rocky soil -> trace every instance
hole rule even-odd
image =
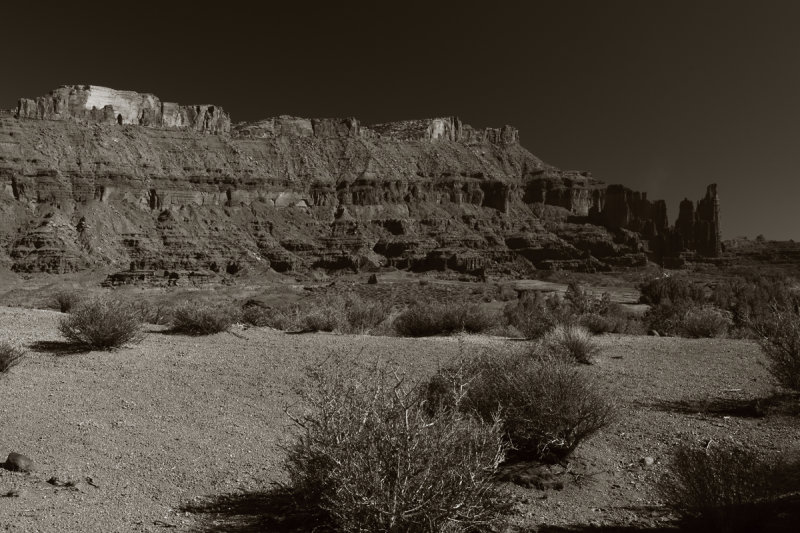
[[[283,410],[297,402],[296,386],[301,383],[304,367],[335,351],[354,358],[396,360],[413,375],[426,376],[448,358],[489,348],[524,349],[524,342],[483,336],[417,339],[320,334],[291,335],[264,328],[234,329],[230,332],[202,338],[171,335],[152,325],[142,343],[112,352],[70,353],[61,342],[56,327],[61,315],[57,312],[0,307],[0,339],[28,349],[26,360],[0,379],[0,455],[18,451],[32,458],[37,468],[29,474],[0,470],[0,526],[7,531],[278,531],[283,508],[264,492],[283,479],[281,443],[290,435],[290,423]],[[564,473],[555,473],[565,486],[560,490],[509,485],[517,501],[509,527],[517,531],[580,531],[595,527],[664,528],[670,518],[653,490],[653,482],[662,472],[670,452],[679,442],[704,445],[733,441],[756,447],[772,458],[797,453],[800,431],[797,417],[785,412],[770,412],[762,418],[711,409],[709,405],[736,405],[771,394],[773,386],[757,346],[750,341],[726,339],[697,340],[651,337],[604,336],[599,339],[604,348],[595,365],[581,368],[604,386],[620,405],[620,419],[580,448]],[[511,473],[524,479],[526,466]]]

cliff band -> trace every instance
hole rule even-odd
[[[0,112],[0,264],[18,271],[66,272],[102,266],[134,269],[201,270],[233,274],[247,268],[270,268],[278,272],[387,266],[417,270],[450,269],[473,273],[512,273],[531,268],[603,269],[644,264],[648,259],[671,264],[698,257],[715,257],[721,252],[718,196],[713,184],[697,205],[685,199],[675,226],[669,224],[665,203],[621,186],[607,185],[584,172],[564,171],[547,165],[521,146],[515,127],[476,129],[452,117],[363,126],[357,119],[310,119],[284,116],[234,125],[221,107],[212,105],[187,106],[165,102],[153,95],[93,86],[63,86],[40,98],[20,100],[15,110]]]

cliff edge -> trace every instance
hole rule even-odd
[[[235,125],[220,106],[165,103],[154,95],[87,85],[63,86],[40,98],[20,100],[15,110],[0,113],[0,263],[19,271],[65,272],[101,266],[129,269],[203,270],[233,274],[248,268],[270,268],[279,272],[387,266],[417,270],[450,269],[473,273],[513,273],[530,268],[600,269],[641,265],[647,261],[672,262],[720,254],[719,203],[715,185],[698,204],[684,203],[675,226],[669,224],[665,203],[620,186],[609,186],[585,172],[563,171],[546,164],[520,145],[518,130],[511,127],[477,129],[451,116],[364,126],[355,118],[315,119],[284,116]]]

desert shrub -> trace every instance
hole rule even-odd
[[[612,333],[640,335],[645,333],[645,327],[642,316],[626,309],[621,304],[615,303],[611,303],[603,316],[612,323],[613,327],[610,331]]]
[[[667,301],[676,304],[686,302],[704,303],[707,300],[705,296],[706,292],[703,285],[693,282],[685,276],[664,276],[652,279],[644,283],[640,287],[641,293],[640,302],[653,305],[657,305]]]
[[[141,321],[148,324],[163,325],[167,325],[171,323],[173,318],[172,313],[172,308],[166,304],[142,299],[130,300],[129,304],[138,315]]]
[[[173,332],[191,335],[208,335],[227,331],[238,319],[238,311],[228,306],[215,305],[197,302],[186,302],[173,309],[170,327]]]
[[[128,342],[138,342],[142,338],[141,327],[142,323],[139,314],[129,303],[111,298],[97,298],[83,301],[71,310],[70,314],[62,319],[59,324],[59,331],[69,341],[90,348],[107,350],[120,347]]]
[[[374,299],[368,299],[362,298],[356,295],[349,295],[343,300],[344,316],[346,320],[346,332],[353,333],[361,333],[369,331],[386,321],[390,314],[392,306],[390,302]]]
[[[559,357],[532,357],[528,354],[514,353],[486,353],[441,369],[428,383],[428,401],[431,406],[456,407],[467,413],[475,413],[487,422],[494,420],[498,411],[502,414],[504,434],[519,456],[547,460],[556,460],[566,457],[584,440],[612,422],[615,409],[599,388],[573,365]]]
[[[399,315],[394,322],[395,329],[401,336],[419,337],[446,334],[462,331],[474,333],[484,332],[497,325],[498,321],[496,316],[478,304],[454,304],[422,303],[413,305]]]
[[[714,443],[708,450],[682,445],[674,453],[668,465],[666,474],[657,483],[658,490],[667,505],[683,519],[686,526],[699,531],[730,532],[741,532],[762,531],[761,526],[772,514],[768,504],[784,490],[784,483],[774,467],[764,461],[754,452],[731,445]]]
[[[257,326],[267,326],[282,330],[299,329],[310,331],[334,331],[346,333],[364,333],[372,330],[387,320],[390,314],[392,306],[390,302],[374,299],[363,298],[353,293],[342,296],[335,296],[307,301],[290,306],[269,308],[247,303],[242,307],[242,321]]]
[[[598,297],[589,292],[582,286],[574,282],[569,284],[564,296],[565,301],[569,304],[574,314],[579,315],[592,314],[603,315],[607,314],[611,305],[610,294],[604,293]]]
[[[594,356],[600,352],[600,348],[590,331],[584,327],[579,325],[558,325],[544,336],[544,344],[553,352],[559,355],[566,356],[580,363],[590,364]]]
[[[527,338],[540,338],[559,324],[576,322],[577,318],[570,307],[556,295],[544,296],[541,292],[525,293],[521,298],[516,301],[507,303],[503,311],[504,317],[508,324],[514,326]]]
[[[299,319],[299,323],[300,327],[308,331],[318,331],[331,332],[339,330],[343,319],[340,308],[322,305],[305,309],[302,313]]]
[[[796,309],[789,310],[779,308],[776,304],[768,313],[750,320],[750,326],[754,332],[759,343],[768,360],[769,371],[780,385],[791,390],[800,392],[800,312]]]
[[[579,319],[579,324],[584,327],[593,334],[597,335],[605,333],[614,332],[616,327],[616,323],[612,318],[594,313],[581,315]]]
[[[674,304],[668,300],[651,307],[645,314],[644,318],[644,322],[648,331],[655,331],[662,335],[673,336],[679,335],[681,328],[681,318],[688,308],[687,304]]]
[[[269,327],[284,331],[298,328],[301,318],[301,312],[299,307],[295,305],[283,307],[265,307],[258,305],[246,304],[242,307],[241,314],[241,318],[244,323],[259,327]]]
[[[0,374],[4,374],[14,366],[19,363],[24,354],[22,350],[11,345],[5,342],[0,342]]]
[[[682,336],[693,338],[705,338],[720,337],[725,335],[732,324],[731,314],[711,305],[689,307],[683,314],[680,323],[680,328]]]
[[[725,335],[733,322],[730,313],[708,304],[700,305],[685,301],[678,303],[673,303],[668,300],[652,307],[646,314],[644,319],[648,330],[653,330],[663,335],[688,337],[693,338],[719,337]]]
[[[492,482],[492,475],[504,457],[505,448],[498,421],[486,423],[457,409],[432,411],[425,408],[425,397],[420,387],[410,383],[394,369],[376,364],[368,369],[338,360],[309,370],[310,383],[300,392],[308,409],[304,414],[293,417],[299,432],[287,448],[286,466],[290,488],[311,511],[310,515],[322,515],[335,530],[347,532],[383,531],[438,532],[447,526],[457,531],[473,530],[491,523],[509,508],[508,500]]]
[[[53,296],[53,307],[63,313],[68,313],[83,299],[82,295],[76,291],[70,290],[58,290]]]
[[[720,280],[714,285],[710,301],[717,307],[730,311],[735,325],[746,327],[749,320],[770,316],[773,305],[783,308],[790,308],[800,303],[797,293],[794,289],[794,281],[781,275],[773,273],[763,273],[743,270],[740,276]]]

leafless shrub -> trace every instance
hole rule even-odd
[[[485,423],[456,409],[431,412],[425,408],[425,399],[420,388],[410,383],[394,369],[377,364],[368,369],[337,359],[307,371],[311,381],[301,392],[308,411],[293,418],[298,429],[298,435],[288,447],[286,464],[291,488],[309,508],[323,511],[336,531],[353,532],[377,531],[438,532],[449,526],[450,531],[473,531],[493,523],[510,506],[492,482],[492,475],[503,458],[505,450],[498,421]]]
[[[19,363],[24,354],[22,350],[11,345],[5,342],[0,342],[0,374],[3,374]]]
[[[456,407],[467,413],[475,413],[486,421],[493,420],[498,410],[502,413],[504,433],[519,455],[544,460],[555,460],[567,456],[584,440],[613,421],[615,408],[599,388],[567,360],[560,357],[532,357],[528,354],[512,353],[485,353],[442,369],[428,383],[428,401],[431,406]],[[461,383],[467,383],[462,399],[455,401],[462,389]]]
[[[758,341],[769,362],[769,370],[772,375],[781,386],[794,391],[800,392],[800,312],[796,309],[790,310],[772,306],[771,310],[749,321],[750,328],[755,332]]]
[[[126,343],[137,342],[142,338],[141,327],[142,323],[138,313],[131,305],[123,301],[110,298],[98,298],[83,301],[59,322],[59,330],[63,336],[71,342],[90,348],[108,350],[120,347]]]
[[[707,449],[682,445],[673,453],[667,472],[658,482],[657,488],[667,505],[682,518],[686,527],[699,531],[726,532],[741,532],[762,531],[764,523],[774,514],[773,504],[782,493],[790,489],[788,485],[797,482],[780,475],[777,466],[766,462],[755,452],[728,444],[714,443]]]

